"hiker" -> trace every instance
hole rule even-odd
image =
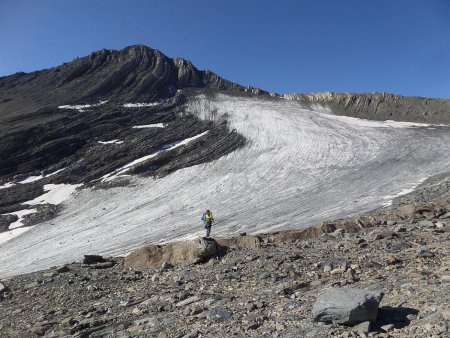
[[[214,220],[213,216],[210,210],[207,210],[206,212],[202,214],[202,218],[201,218],[204,222],[204,226],[206,230],[206,237],[209,238],[210,236],[211,229],[212,225],[212,223]]]

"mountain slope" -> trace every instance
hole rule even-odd
[[[152,102],[173,96],[177,89],[192,87],[249,92],[264,92],[255,88],[247,88],[223,79],[210,71],[200,71],[192,65],[189,61],[181,59],[170,59],[159,51],[140,45],[136,45],[117,51],[105,49],[54,68],[30,73],[18,73],[14,75],[0,78],[0,123],[11,117],[17,118],[23,113],[29,113],[45,106],[57,106],[67,104],[94,103],[103,100],[110,100],[118,102]]]
[[[430,123],[441,123],[447,120],[446,100],[426,100],[381,94],[324,94],[279,97],[254,88],[246,88],[222,79],[213,73],[199,71],[189,62],[181,59],[171,60],[159,52],[142,46],[133,46],[120,51],[101,51],[59,67],[29,74],[20,74],[0,79],[0,257],[0,274],[10,275],[39,269],[77,259],[84,253],[122,254],[147,242],[164,242],[201,235],[198,216],[206,207],[214,210],[218,222],[213,235],[226,236],[244,231],[252,233],[304,227],[317,222],[371,210],[390,203],[394,197],[409,191],[428,177],[447,172],[450,164],[450,134],[448,125],[360,120],[340,114],[382,120],[389,114],[389,120],[417,121],[422,111],[422,104],[428,107],[424,119]],[[406,108],[416,101],[421,103],[410,111]]]

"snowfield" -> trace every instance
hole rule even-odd
[[[221,95],[210,101],[203,97],[189,104],[189,110],[203,119],[227,119],[231,129],[235,129],[249,140],[244,148],[212,162],[180,170],[162,179],[134,178],[130,186],[104,190],[84,190],[77,192],[65,203],[65,210],[56,218],[38,225],[0,246],[0,278],[33,271],[81,259],[84,254],[123,255],[135,248],[151,242],[164,242],[195,237],[204,234],[200,218],[201,212],[208,208],[212,210],[217,222],[212,229],[212,236],[223,237],[243,232],[254,233],[293,228],[302,228],[321,221],[339,218],[371,210],[389,203],[392,198],[413,188],[427,177],[448,171],[450,163],[450,130],[448,126],[424,125],[389,121],[385,122],[373,121],[330,115],[328,107],[316,106],[314,111],[305,109],[299,102],[279,99],[238,98]]]

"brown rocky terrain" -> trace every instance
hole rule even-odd
[[[450,330],[449,294],[450,280],[450,200],[442,199],[434,202],[399,205],[388,212],[382,211],[368,215],[319,224],[309,229],[252,236],[244,235],[231,239],[203,240],[214,244],[217,250],[192,251],[189,242],[161,246],[151,245],[145,252],[156,252],[139,261],[140,267],[136,269],[136,252],[123,259],[86,256],[83,263],[74,263],[44,271],[14,277],[1,282],[0,327],[2,337],[176,337],[448,337]],[[350,326],[312,321],[311,309],[321,293],[334,288],[367,288],[385,293],[378,311],[377,320]]]

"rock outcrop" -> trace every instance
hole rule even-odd
[[[411,97],[386,93],[369,93],[365,94],[324,92],[325,93],[297,94],[288,94],[282,95],[286,98],[301,101],[307,106],[320,104],[325,109],[329,109],[335,114],[375,120],[389,120],[444,124],[450,123],[450,99],[439,99],[420,97]]]
[[[176,242],[163,245],[148,245],[132,252],[125,257],[124,264],[125,268],[146,269],[158,267],[167,262],[175,266],[184,266],[203,262],[217,255],[219,248],[215,240],[208,238],[200,238],[193,240]]]

